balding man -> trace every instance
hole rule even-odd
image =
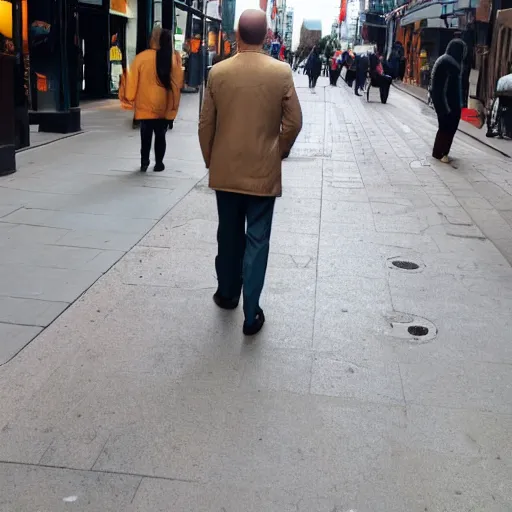
[[[267,33],[266,13],[258,10],[246,10],[240,17],[237,35],[238,55],[214,66],[210,73],[199,125],[199,138],[206,166],[210,171],[210,187],[216,191],[219,222],[217,235],[218,243],[218,254],[215,261],[219,287],[213,298],[216,304],[223,309],[236,309],[243,289],[244,311],[245,319],[243,331],[246,336],[260,332],[265,320],[259,301],[264,283],[269,251],[269,244],[275,198],[281,195],[281,161],[288,156],[302,126],[302,113],[295,89],[291,70],[289,66],[261,52]]]

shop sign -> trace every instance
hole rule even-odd
[[[439,18],[444,15],[449,14],[453,11],[453,6],[457,0],[440,1],[438,0],[420,0],[414,3],[411,3],[409,7],[401,21],[401,26],[416,23],[422,20]]]
[[[491,9],[492,4],[490,0],[480,0],[476,9],[476,21],[481,22],[487,23],[490,21]]]
[[[127,4],[127,0],[110,0],[110,10],[119,13],[126,15],[128,11]]]
[[[206,14],[207,16],[212,18],[221,19],[221,13],[220,4],[219,0],[211,0],[207,2]]]

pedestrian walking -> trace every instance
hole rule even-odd
[[[335,54],[330,60],[330,70],[329,68],[330,76],[330,85],[335,87],[337,86],[337,82],[341,73],[341,64],[338,60],[337,56]]]
[[[259,301],[265,279],[275,198],[281,195],[281,163],[288,155],[302,127],[302,115],[299,101],[294,86],[292,72],[289,66],[264,54],[262,48],[267,32],[266,14],[258,10],[245,10],[240,17],[237,35],[239,54],[213,67],[210,73],[199,123],[199,138],[204,161],[209,171],[209,186],[216,191],[219,224],[217,233],[218,251],[215,263],[218,281],[218,288],[213,298],[216,304],[222,309],[236,309],[243,287],[243,301],[245,319],[243,331],[247,335],[253,335],[260,331],[265,320]]]
[[[308,60],[306,64],[307,72],[309,79],[309,89],[315,89],[317,81],[321,74],[322,66],[322,62],[319,53],[319,49],[315,46],[309,55]]]
[[[362,95],[358,92],[365,89],[364,88],[369,69],[369,59],[367,54],[357,54],[355,57],[356,77],[355,79],[354,92],[357,97]]]
[[[384,73],[383,58],[377,53],[372,53],[369,57],[369,75],[370,73],[371,86],[379,88],[381,101],[384,105],[387,101],[392,81],[392,77]]]
[[[146,172],[150,164],[150,153],[153,135],[155,136],[155,161],[154,172],[160,172],[165,169],[164,160],[166,148],[166,133],[168,128],[172,129],[179,107],[181,90],[183,83],[182,61],[178,52],[173,49],[172,33],[168,30],[157,27],[153,30],[149,49],[138,54],[133,62],[127,82],[125,95],[127,100],[133,102],[135,112],[134,119],[140,122],[141,144],[141,172]]]
[[[461,80],[462,64],[465,56],[466,44],[460,39],[453,39],[447,46],[445,54],[438,58],[433,67],[430,92],[432,100],[438,119],[438,129],[432,153],[433,157],[445,163],[450,163],[449,153],[460,121],[462,108],[462,87]]]

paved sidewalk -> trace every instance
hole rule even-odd
[[[169,153],[173,156],[165,173],[141,175],[135,171],[139,165],[139,131],[131,129],[131,113],[121,111],[117,100],[89,103],[83,111],[84,132],[39,148],[33,148],[17,154],[18,173],[0,179],[0,309],[0,339],[9,340],[0,344],[0,364],[7,362],[36,335],[49,324],[144,236],[206,173],[196,149],[194,138],[197,131],[198,96],[186,96],[178,124],[180,128],[168,135]]]
[[[512,269],[504,256],[512,241],[508,213],[510,164],[469,138],[457,137],[453,151],[460,157],[458,170],[427,159],[435,131],[434,118],[421,114],[418,102],[392,90],[388,105],[358,99],[345,87],[327,88],[323,79],[314,95],[305,86],[303,77],[297,79],[306,124],[292,156],[284,165],[284,196],[277,202],[267,282],[262,304],[269,321],[256,339],[243,339],[241,310],[226,313],[213,306],[216,204],[203,176],[193,124],[179,123],[171,137],[180,138],[169,166],[186,176],[133,174],[138,147],[129,135],[108,130],[78,137],[32,152],[32,159],[53,148],[53,162],[73,161],[76,172],[83,173],[89,199],[94,197],[105,224],[85,225],[92,238],[96,229],[132,226],[139,219],[148,220],[147,235],[50,326],[0,370],[0,511],[172,512],[424,512],[511,511],[512,496],[512,346],[511,342]],[[154,211],[156,196],[145,196],[152,183],[186,181],[173,208],[151,229],[162,210]],[[42,181],[58,174],[49,162],[33,173]],[[121,210],[105,209],[106,193],[125,203]],[[391,264],[399,260],[418,265],[407,271]],[[65,204],[82,207],[79,195]],[[130,246],[98,249],[125,252]],[[504,241],[499,251],[489,237]],[[49,227],[72,230],[69,224]],[[14,179],[29,180],[20,173]]]

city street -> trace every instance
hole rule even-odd
[[[243,308],[228,313],[214,306],[217,213],[197,141],[198,95],[184,95],[178,120],[167,136],[166,172],[139,174],[139,132],[131,129],[131,112],[120,111],[117,100],[90,104],[82,111],[84,132],[17,154],[18,173],[0,179],[0,512],[511,512],[512,502],[512,161],[462,132],[455,137],[453,167],[430,158],[437,122],[432,109],[394,87],[385,106],[374,89],[370,104],[341,83],[332,89],[322,77],[314,94],[301,74],[295,76],[304,116],[304,129],[283,171],[283,197],[276,202],[269,266],[262,304],[268,321],[257,338],[242,337]]]

